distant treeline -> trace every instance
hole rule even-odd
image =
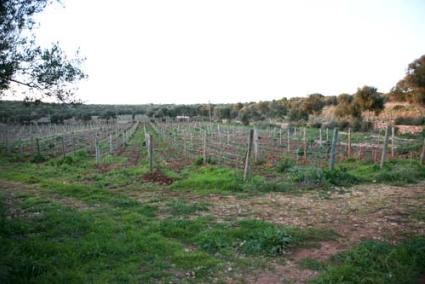
[[[168,117],[173,118],[180,116],[198,117],[199,119],[228,120],[237,120],[245,124],[255,121],[260,121],[270,119],[293,122],[307,122],[311,116],[318,116],[326,106],[334,106],[333,114],[338,120],[358,124],[362,121],[362,112],[367,111],[378,114],[384,109],[384,105],[387,100],[398,100],[394,94],[383,94],[378,92],[376,88],[367,86],[358,89],[355,94],[341,94],[337,96],[325,96],[318,93],[312,94],[306,97],[284,98],[278,100],[231,104],[204,104],[182,105],[97,105],[75,104],[62,104],[35,102],[7,101],[0,101],[0,122],[7,123],[17,123],[26,124],[43,117],[48,117],[52,123],[61,123],[70,118],[83,121],[88,121],[94,116],[109,120],[115,118],[119,115],[145,115],[149,117],[159,119]]]

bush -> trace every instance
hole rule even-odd
[[[309,166],[302,167],[296,166],[295,166],[289,169],[290,176],[290,179],[295,182],[298,182],[303,183],[309,185],[322,185],[326,182],[324,174],[322,169],[317,167]]]
[[[285,157],[281,160],[280,160],[277,166],[277,171],[281,173],[283,173],[285,172],[296,164],[294,160],[290,158],[286,157]]]
[[[351,123],[351,127],[353,131],[360,131],[365,132],[371,130],[373,127],[373,123],[368,121],[363,121],[360,119],[356,119]]]
[[[40,154],[36,154],[31,160],[32,163],[42,163],[48,160],[47,159],[47,158]]]
[[[355,184],[359,182],[359,179],[352,175],[348,173],[346,169],[342,168],[335,168],[337,169],[329,170],[331,169],[326,169],[323,171],[326,181],[333,185],[340,186],[349,186]]]
[[[203,157],[197,157],[194,162],[195,165],[199,166],[203,165],[204,161]]]
[[[398,125],[424,125],[425,123],[425,117],[397,117],[395,120],[395,124]]]

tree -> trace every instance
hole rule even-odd
[[[307,112],[306,113],[302,107],[303,106],[297,105],[299,106],[292,106],[289,111],[288,113],[288,117],[289,121],[298,121],[302,120],[304,121],[308,121],[309,116]]]
[[[356,105],[358,105],[361,111],[371,111],[376,113],[374,114],[379,114],[384,108],[384,97],[380,94],[378,93],[376,88],[374,87],[369,86],[365,86],[363,87],[358,89],[354,96],[354,101],[352,102]]]
[[[303,109],[309,114],[320,114],[322,110],[325,105],[324,97],[322,94],[316,93],[315,94],[311,94],[308,98],[304,99],[303,104]]]
[[[417,103],[425,106],[425,54],[420,57],[409,64],[405,77],[397,83],[396,87],[392,89],[391,96],[393,98],[397,98],[401,101],[406,99],[412,103]]]
[[[75,58],[70,59],[66,56],[57,43],[48,49],[44,49],[36,45],[35,41],[35,37],[32,31],[35,24],[33,17],[38,13],[44,10],[44,8],[55,0],[2,0],[0,3],[0,97],[4,95],[6,91],[18,86],[28,89],[31,95],[27,96],[27,100],[33,100],[45,97],[51,97],[63,102],[74,102],[73,95],[75,88],[73,83],[87,77],[79,67],[84,59],[79,58],[78,51]]]
[[[354,101],[353,96],[352,96],[348,94],[340,94],[337,98],[337,104],[335,108],[335,116],[340,117],[345,117],[350,116],[354,118],[360,118],[361,116],[361,111],[358,105],[354,103]]]

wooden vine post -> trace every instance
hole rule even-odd
[[[319,144],[321,148],[322,146],[322,128],[320,128],[319,131]]]
[[[207,130],[204,130],[203,133],[203,144],[202,148],[203,158],[203,163],[206,164],[207,162]]]
[[[287,133],[287,151],[289,157],[290,154],[290,129],[288,126]]]
[[[100,158],[100,154],[98,140],[98,136],[96,133],[95,140],[95,152],[96,164],[99,164]]]
[[[279,131],[279,145],[282,145],[282,128],[280,128]]]
[[[40,147],[40,143],[39,138],[36,138],[36,143],[37,155],[40,156],[41,154]]]
[[[148,153],[149,169],[151,173],[153,170],[153,146],[152,135],[150,134],[146,134],[146,145]]]
[[[389,134],[389,126],[387,126],[385,130],[384,142],[383,145],[381,157],[380,166],[381,170],[383,168],[386,160],[387,152],[388,148]]]
[[[304,157],[304,161],[307,162],[307,142],[306,129],[304,126],[303,131],[303,147]]]
[[[352,151],[351,142],[351,128],[348,129],[347,146],[347,154],[348,158],[351,158]]]
[[[109,137],[109,153],[112,154],[113,152],[113,145],[112,134],[110,134]]]
[[[329,167],[332,171],[335,168],[336,160],[337,145],[338,135],[338,129],[336,128],[334,128],[333,134],[333,138],[332,140],[330,156],[329,163]]]
[[[254,130],[252,129],[250,129],[249,137],[248,142],[248,147],[245,159],[244,170],[244,174],[243,178],[245,182],[249,176],[250,172],[251,165],[250,164],[250,159],[253,145],[254,135]]]
[[[255,162],[258,162],[260,158],[259,155],[259,139],[258,130],[256,129],[254,129],[254,137],[253,141],[254,159]]]
[[[423,165],[425,165],[425,138],[424,140],[422,150],[420,157],[420,163]]]
[[[395,156],[395,130],[394,125],[391,129],[391,157],[394,158]]]
[[[65,145],[64,136],[62,135],[61,137],[62,151],[63,158],[65,158],[66,153],[65,150]]]

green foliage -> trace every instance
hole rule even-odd
[[[423,237],[410,240],[398,245],[393,245],[375,241],[368,241],[361,244],[349,251],[341,254],[336,257],[333,262],[328,265],[324,273],[311,283],[392,283],[396,284],[403,283],[417,283],[421,275],[425,274],[425,240]]]
[[[423,55],[408,65],[408,69],[404,78],[398,82],[396,86],[392,91],[392,98],[399,101],[407,101],[418,104],[425,105],[425,55]]]
[[[338,168],[332,169],[334,170],[326,169],[323,171],[325,179],[331,184],[333,185],[340,186],[349,186],[355,184],[359,182],[359,179],[353,175],[349,173],[348,172],[346,168],[340,167],[336,167]]]
[[[384,109],[384,97],[380,94],[378,93],[376,88],[374,87],[369,86],[365,86],[363,87],[358,89],[354,97],[353,104],[359,106],[360,110],[365,111],[372,111],[378,114]]]
[[[35,44],[35,34],[33,34],[33,30],[36,14],[40,13],[51,1],[46,0],[28,1],[4,0],[0,2],[0,36],[1,40],[0,49],[0,98],[7,89],[17,86],[27,88],[32,91],[37,90],[32,95],[38,94],[41,97],[53,97],[61,102],[66,101],[71,101],[73,88],[72,83],[86,77],[86,75],[80,70],[79,66],[83,59],[78,57],[78,53],[75,59],[69,59],[57,44],[53,44],[51,48],[47,49],[43,49]]]
[[[418,182],[420,180],[425,178],[425,166],[421,165],[418,161],[402,160],[393,160],[386,162],[383,169],[380,169],[378,165],[369,162],[365,162],[354,160],[349,160],[340,165],[341,169],[351,176],[356,178],[360,182],[379,182],[393,184],[405,184]]]
[[[213,166],[208,166],[197,169],[187,169],[183,174],[185,179],[179,180],[172,185],[172,188],[179,189],[190,189],[194,191],[207,193],[211,192],[242,191],[243,189],[243,183],[241,174],[238,171],[226,168],[222,168]]]
[[[211,228],[200,233],[195,239],[198,245],[203,249],[214,254],[233,254],[237,252],[247,255],[254,255],[277,256],[285,254],[291,248],[299,246],[303,246],[309,243],[331,238],[335,235],[333,232],[322,230],[302,230],[290,227],[282,227],[267,222],[255,220],[246,220],[232,226],[226,225],[219,225]]]
[[[425,123],[425,117],[397,117],[394,123],[397,125],[424,125]]]
[[[194,162],[194,165],[199,166],[203,165],[204,161],[203,157],[197,157]]]
[[[295,166],[296,162],[292,159],[288,157],[285,157],[281,159],[277,165],[277,167],[276,167],[278,172],[283,173],[287,172],[291,167]]]
[[[44,156],[40,154],[36,154],[31,160],[32,163],[42,163],[48,160],[47,159],[45,156]]]
[[[176,215],[188,215],[201,211],[208,211],[209,207],[209,204],[205,202],[192,202],[190,203],[183,200],[178,199],[168,204],[169,209],[169,213],[175,216]]]
[[[293,182],[302,183],[306,185],[315,186],[320,186],[324,184],[326,180],[322,169],[317,167],[311,166],[295,166],[289,169],[289,177]]]

